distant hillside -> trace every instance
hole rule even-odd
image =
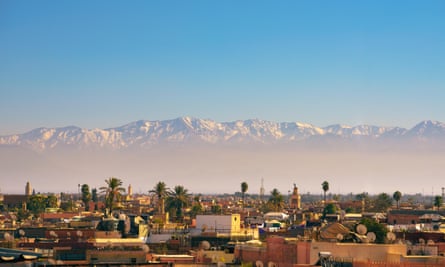
[[[332,137],[337,137],[343,141],[356,139],[367,140],[386,140],[437,141],[445,141],[445,124],[435,121],[425,121],[421,122],[410,129],[406,129],[398,127],[384,127],[367,125],[349,126],[339,124],[321,128],[310,124],[295,122],[275,122],[259,120],[249,120],[220,123],[216,121],[185,117],[172,120],[158,121],[143,120],[130,123],[120,127],[105,129],[84,129],[73,126],[58,128],[39,128],[23,134],[4,136],[0,137],[0,145],[19,146],[31,148],[38,151],[42,151],[59,147],[92,148],[106,148],[114,150],[133,147],[145,148],[160,144],[176,143],[187,144],[280,144],[303,143],[314,138],[319,141],[332,140]]]
[[[145,193],[152,189],[156,182],[163,180],[168,186],[183,185],[192,192],[221,193],[239,191],[240,182],[245,181],[249,184],[249,193],[258,193],[262,177],[267,193],[276,188],[285,194],[295,183],[302,191],[321,192],[321,183],[325,180],[330,181],[330,193],[386,192],[391,194],[397,190],[404,192],[431,192],[432,188],[441,189],[445,175],[445,124],[433,121],[421,122],[410,129],[362,125],[356,126],[334,125],[322,128],[303,123],[251,120],[220,123],[215,121],[185,117],[163,121],[136,121],[120,127],[105,129],[82,129],[74,126],[59,128],[39,128],[23,134],[0,137],[0,192],[24,192],[25,183],[29,180],[37,192],[77,192],[79,184],[88,183],[91,188],[103,186],[106,178],[113,176],[121,178],[125,184],[132,184],[134,191]]]

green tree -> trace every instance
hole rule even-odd
[[[123,192],[124,194],[125,190],[126,189],[122,187],[122,181],[118,178],[112,177],[104,181],[108,185],[100,188],[101,192],[105,195],[105,206],[108,211],[109,216],[112,212],[118,201],[119,202],[120,200]]]
[[[278,189],[274,188],[271,192],[271,195],[268,201],[268,203],[274,211],[280,211],[283,209],[284,205],[284,198],[282,194],[280,193]]]
[[[47,196],[46,202],[46,206],[49,208],[57,208],[58,206],[58,200],[56,196],[52,194],[51,194]]]
[[[19,222],[22,222],[30,218],[31,213],[29,213],[31,212],[22,208],[20,208],[19,210],[18,208],[17,214],[17,218]]]
[[[181,221],[183,221],[183,216],[184,208],[188,207],[189,203],[189,197],[190,197],[187,189],[180,185],[176,185],[172,191],[169,191],[167,199],[167,205],[170,209],[174,209],[176,214],[176,220]]]
[[[201,214],[202,214],[203,210],[202,206],[198,203],[195,203],[191,208],[190,212],[190,216],[193,218],[196,218],[196,215]]]
[[[190,211],[190,215],[192,218],[196,218],[196,215],[204,213],[203,212],[203,208],[201,204],[201,195],[197,195],[193,197],[193,203]]]
[[[27,209],[36,217],[45,211],[45,210],[47,206],[47,197],[41,194],[34,194],[36,195],[32,195],[28,198],[27,205]]]
[[[376,198],[374,202],[374,210],[378,212],[386,212],[388,209],[392,204],[392,200],[390,196],[388,194],[384,193],[380,193]]]
[[[246,182],[242,182],[241,185],[242,201],[242,209],[244,212],[245,202],[245,193],[247,192],[248,188],[248,184]]]
[[[370,207],[371,203],[370,198],[367,192],[362,192],[364,193],[357,194],[355,198],[360,201],[362,202],[362,212],[366,211],[364,210],[368,210],[372,207]]]
[[[435,195],[434,202],[434,206],[438,208],[437,209],[438,211],[441,207],[443,203],[443,199],[442,196],[437,195],[436,197]]]
[[[337,213],[337,209],[336,205],[335,205],[331,203],[327,204],[323,210],[323,218],[325,218],[327,214],[335,214]]]
[[[398,210],[400,206],[400,202],[402,195],[403,194],[399,191],[395,191],[393,194],[393,199],[396,201],[397,207]]]
[[[90,202],[92,197],[90,191],[89,186],[87,184],[83,184],[81,187],[82,202],[84,203],[85,209],[87,211],[89,211],[89,202]]]
[[[322,184],[322,189],[324,193],[324,202],[326,206],[326,193],[329,189],[329,183],[326,181],[325,180]]]
[[[214,214],[222,214],[222,208],[220,204],[213,204],[211,207],[211,213]]]
[[[91,192],[91,200],[93,201],[94,205],[94,209],[97,210],[98,206],[97,208],[98,202],[98,198],[97,189],[95,188],[93,188]]]
[[[74,201],[72,199],[68,199],[68,200],[61,202],[60,208],[64,211],[74,211],[74,206],[75,208]]]
[[[168,195],[169,188],[168,188],[164,182],[160,181],[155,185],[154,189],[149,191],[149,193],[153,194],[157,197],[158,213],[163,215],[164,213],[165,215],[165,200]]]
[[[382,244],[385,242],[385,238],[387,233],[387,228],[383,225],[372,219],[366,218],[365,218],[360,221],[360,224],[362,224],[366,226],[368,233],[371,232],[375,233],[376,237],[375,243]]]

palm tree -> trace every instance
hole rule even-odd
[[[92,192],[91,200],[94,202],[94,210],[97,210],[97,201],[98,203],[97,189],[95,188],[93,188],[91,192]]]
[[[438,208],[436,209],[439,210],[443,203],[443,199],[442,196],[438,196],[440,195],[436,196],[435,195],[434,202],[434,206]]]
[[[397,205],[397,209],[399,209],[400,199],[401,201],[402,193],[399,191],[395,191],[393,194],[393,199],[396,201]]]
[[[245,193],[247,192],[248,188],[248,184],[246,182],[242,182],[241,185],[242,201],[242,208],[244,212],[245,198]]]
[[[160,181],[155,185],[154,189],[149,191],[151,193],[156,195],[158,202],[158,211],[161,215],[165,214],[165,198],[166,198],[168,194],[168,190],[169,190],[164,182]]]
[[[125,188],[122,187],[123,182],[118,178],[112,177],[104,181],[107,185],[108,186],[100,187],[101,192],[106,195],[105,196],[105,207],[107,208],[109,212],[108,214],[111,214],[116,201],[117,202],[120,201],[121,195],[125,192]]]
[[[279,211],[283,208],[284,204],[284,200],[283,195],[278,191],[279,190],[275,188],[271,191],[271,195],[268,202],[271,204],[274,210],[275,211]]]
[[[91,200],[91,195],[89,187],[87,184],[83,184],[81,188],[82,201],[84,204],[86,212],[87,211],[89,211],[89,203]]]
[[[329,183],[326,181],[325,180],[322,184],[322,189],[324,192],[324,202],[326,205],[326,193],[329,189]]]
[[[196,215],[201,214],[202,214],[203,210],[203,208],[201,204],[201,194],[197,195],[196,194],[193,198],[193,201],[192,206],[190,211],[190,215],[192,218],[196,218]]]
[[[173,190],[168,192],[167,205],[170,209],[175,209],[176,211],[176,219],[180,221],[184,220],[183,219],[183,209],[187,207],[189,204],[189,194],[187,189],[180,185],[176,185]]]

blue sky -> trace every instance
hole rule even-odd
[[[222,121],[256,118],[277,121],[299,121],[321,126],[337,123],[411,127],[419,121],[427,119],[445,122],[445,1],[437,1],[39,1],[1,0],[0,6],[0,135],[20,133],[39,127],[58,127],[72,125],[88,128],[115,127],[138,119],[157,120],[170,119],[185,115]]]

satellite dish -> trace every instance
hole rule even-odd
[[[338,233],[336,237],[338,241],[342,241],[344,238],[343,234],[339,233]]]
[[[146,244],[145,243],[142,247],[142,250],[147,253],[151,250],[150,249],[148,245]]]
[[[82,231],[78,230],[77,232],[76,230],[76,234],[78,237],[82,237],[83,234]]]
[[[204,223],[201,227],[203,233],[204,232],[207,230],[208,226],[205,224]]]
[[[49,234],[51,237],[57,238],[58,237],[57,233],[54,232],[56,231],[50,231]]]
[[[257,260],[255,263],[255,266],[258,267],[264,267],[264,265],[262,261],[261,260]]]
[[[12,237],[9,233],[5,233],[4,235],[4,239],[7,241],[12,241],[11,238],[12,240],[11,236]]]
[[[210,248],[210,243],[207,241],[205,240],[201,242],[200,247],[204,250],[209,250]]]
[[[19,230],[19,235],[22,236],[26,235],[25,234],[25,231],[22,229]]]
[[[369,241],[370,242],[374,242],[376,240],[376,236],[374,232],[370,232],[368,233],[367,234],[367,238]]]
[[[432,246],[436,243],[432,240],[430,238],[427,242],[427,245]]]
[[[396,239],[396,235],[392,232],[388,232],[386,236],[389,241],[394,241]]]
[[[425,244],[425,240],[423,238],[419,238],[419,242],[422,246],[423,245]]]
[[[365,225],[361,224],[357,225],[356,229],[357,233],[361,235],[365,235],[367,232],[367,227]]]

